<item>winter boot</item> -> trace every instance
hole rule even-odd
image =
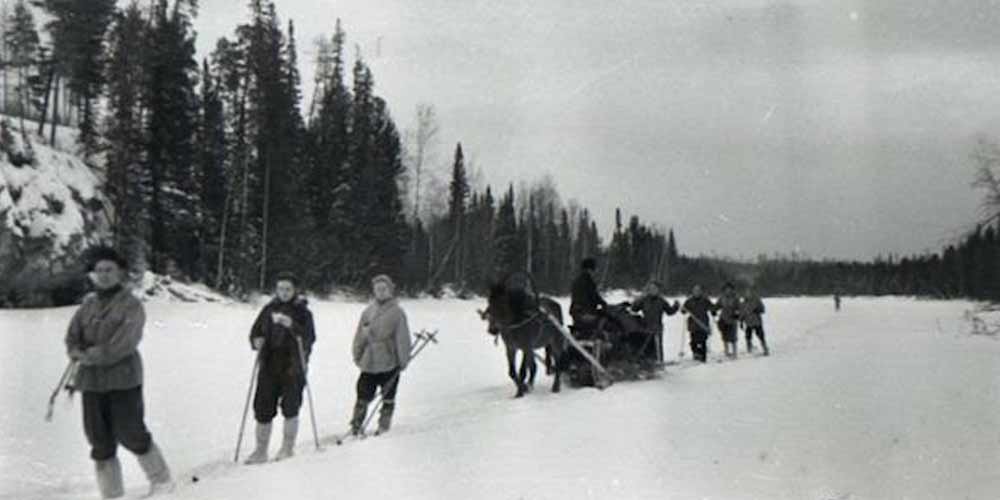
[[[763,355],[765,356],[769,356],[769,349],[765,341],[762,345]]]
[[[294,417],[292,418],[286,418],[284,421],[282,446],[275,459],[277,460],[281,460],[292,457],[294,454],[294,448],[298,431],[299,423],[298,417]]]
[[[377,434],[381,434],[390,431],[391,423],[395,407],[395,402],[391,400],[383,400],[383,404],[380,411]]]
[[[750,338],[748,337],[746,341],[747,348],[747,352],[749,353],[753,353],[754,351],[753,344]]]
[[[166,463],[158,446],[154,443],[145,454],[137,456],[140,465],[150,482],[150,488],[148,496],[152,496],[161,493],[165,493],[173,491],[175,485],[172,481],[170,471]]]
[[[123,497],[124,493],[121,466],[117,457],[109,458],[111,459],[95,461],[95,469],[98,487],[102,498],[106,499]]]
[[[350,426],[352,435],[359,435],[362,430],[361,428],[364,423],[367,413],[369,401],[363,400],[358,400],[355,405],[352,417],[350,422]]]
[[[262,423],[258,422],[256,428],[256,447],[252,454],[243,462],[248,465],[263,463],[267,461],[267,456],[272,427],[272,423]]]

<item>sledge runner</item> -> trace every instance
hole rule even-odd
[[[740,302],[738,297],[735,292],[735,288],[732,283],[726,282],[722,289],[722,294],[718,300],[715,308],[720,311],[719,316],[718,325],[724,345],[725,354],[728,358],[733,359],[737,357],[737,349],[738,333],[737,329],[740,315]]]
[[[256,448],[246,460],[245,464],[256,464],[268,461],[268,450],[272,429],[272,421],[276,417],[279,404],[284,418],[282,445],[275,459],[280,460],[293,456],[299,425],[299,413],[303,400],[302,396],[306,381],[306,367],[315,339],[314,321],[306,298],[298,294],[296,277],[290,273],[284,272],[277,275],[275,286],[275,296],[260,312],[253,326],[249,337],[252,349],[259,352],[260,362],[253,404],[256,427]]]
[[[709,315],[716,315],[717,306],[711,300],[706,297],[700,285],[694,285],[691,296],[685,301],[681,309],[684,313],[689,315],[687,325],[690,336],[690,346],[693,358],[703,363],[707,361],[707,340],[710,334],[709,325]]]
[[[357,397],[350,423],[351,433],[357,435],[361,433],[369,405],[376,395],[376,389],[381,390],[382,398],[377,433],[385,433],[390,429],[395,407],[395,398],[401,374],[409,363],[412,343],[406,315],[394,296],[395,285],[388,275],[375,276],[372,281],[374,300],[362,313],[353,342],[353,360],[361,371],[356,385]]]
[[[574,328],[578,331],[589,331],[596,328],[598,320],[603,314],[607,304],[601,296],[593,275],[596,270],[596,259],[588,257],[581,262],[581,272],[574,280],[571,287],[571,305],[569,311],[572,318]]]
[[[741,300],[741,312],[740,316],[744,327],[747,347],[747,352],[754,352],[752,339],[755,334],[761,343],[764,357],[769,355],[769,349],[766,342],[764,330],[762,324],[762,316],[765,312],[764,304],[753,286],[747,288],[744,298]]]
[[[677,313],[681,306],[677,300],[672,304],[668,303],[661,295],[661,288],[660,283],[653,281],[646,286],[644,295],[630,306],[633,311],[642,311],[644,328],[653,335],[655,358],[660,363],[664,362],[663,343],[664,327],[662,321],[663,314],[670,316]]]
[[[124,495],[122,472],[116,453],[119,444],[135,454],[142,469],[150,482],[150,495],[170,491],[174,486],[169,468],[144,421],[143,382],[143,363],[137,348],[142,338],[145,320],[144,306],[124,283],[128,266],[125,258],[111,248],[99,247],[90,252],[89,269],[96,291],[86,296],[71,320],[65,340],[68,356],[78,364],[74,386],[82,392],[84,430],[91,449],[90,457],[94,460],[97,483],[102,498],[117,498]]]

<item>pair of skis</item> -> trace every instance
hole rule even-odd
[[[379,397],[375,405],[364,421],[360,430],[357,434],[352,429],[335,437],[335,443],[339,446],[343,444],[346,439],[356,435],[362,439],[368,436],[367,429],[374,417],[380,410],[384,402],[384,394],[380,393]],[[418,339],[411,348],[409,359],[411,363],[425,347],[431,343],[437,343],[438,330],[432,331],[422,330],[414,335]],[[392,387],[399,382],[400,372],[397,372],[383,387],[383,391],[388,387]],[[374,434],[378,436],[378,430]]]

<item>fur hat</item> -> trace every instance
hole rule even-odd
[[[597,266],[596,260],[592,257],[588,257],[583,259],[581,263],[581,268],[584,270],[596,270]]]
[[[108,246],[98,246],[88,249],[85,254],[86,266],[86,271],[93,272],[97,264],[102,261],[110,261],[116,263],[121,269],[128,269],[128,262],[123,255],[113,248]]]

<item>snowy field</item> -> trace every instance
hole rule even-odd
[[[230,466],[253,358],[245,337],[257,311],[249,305],[189,304],[159,300],[146,306],[149,320],[141,348],[145,361],[147,422],[179,481],[173,499],[515,499],[994,499],[1000,497],[1000,340],[970,334],[962,315],[972,304],[887,298],[846,300],[842,312],[834,313],[830,299],[771,299],[765,320],[773,356],[697,366],[673,366],[661,379],[617,384],[604,391],[566,388],[560,395],[547,392],[552,379],[541,376],[535,392],[520,400],[511,399],[515,388],[506,376],[503,351],[491,343],[475,310],[483,301],[404,301],[413,329],[439,328],[440,344],[426,349],[403,377],[393,431],[388,435],[315,452],[306,407],[295,459],[261,466]],[[80,402],[61,398],[52,423],[43,422],[47,397],[65,365],[61,338],[73,309],[0,311],[0,498],[21,500],[97,498],[87,446],[81,427]],[[313,301],[318,336],[311,371],[319,433],[326,438],[345,430],[354,395],[355,369],[349,358],[349,343],[362,305]],[[133,457],[120,449],[129,496],[143,493],[147,485]],[[668,319],[668,356],[677,356],[682,320],[675,316]],[[712,336],[713,357],[722,349],[717,335]],[[251,446],[252,428],[249,424],[243,450]],[[274,454],[281,436],[276,433],[271,446]]]

